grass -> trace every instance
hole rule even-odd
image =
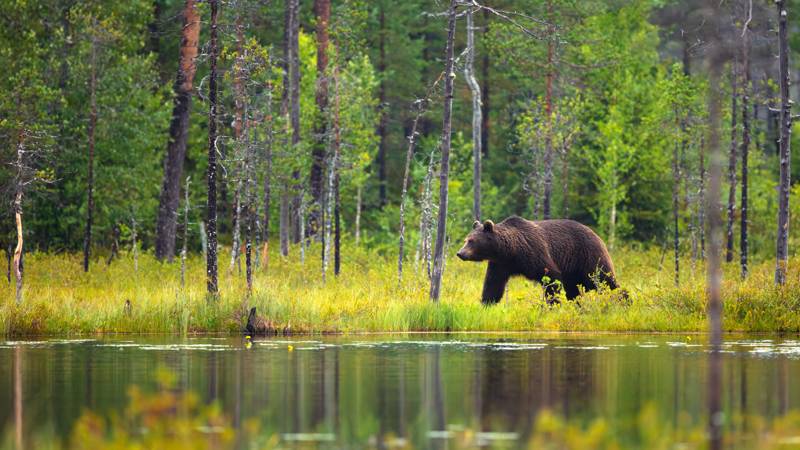
[[[288,259],[272,253],[268,266],[256,269],[253,296],[247,298],[244,274],[227,272],[228,254],[220,255],[220,298],[209,302],[205,293],[205,262],[200,254],[188,260],[186,289],[180,289],[180,265],[161,263],[148,254],[140,256],[138,272],[127,254],[107,266],[104,260],[95,260],[89,273],[82,272],[80,254],[31,254],[26,257],[24,300],[20,306],[15,304],[13,283],[0,282],[3,301],[0,317],[6,335],[80,335],[100,333],[148,333],[241,332],[246,308],[253,306],[280,327],[303,333],[392,331],[600,331],[695,332],[705,330],[704,268],[699,262],[693,270],[689,259],[682,260],[681,286],[674,287],[670,254],[663,258],[659,250],[620,249],[613,254],[620,282],[631,294],[627,301],[610,292],[588,293],[578,300],[550,307],[543,302],[541,287],[520,278],[511,281],[506,299],[494,307],[483,307],[479,301],[485,265],[458,261],[454,258],[447,261],[440,304],[429,302],[427,277],[416,269],[413,261],[407,263],[403,282],[398,284],[396,260],[347,245],[344,249],[343,273],[337,278],[329,272],[326,283],[322,281],[318,247],[312,247],[304,265],[299,260],[296,247]],[[790,261],[789,283],[780,289],[773,285],[774,262],[769,261],[753,264],[748,280],[739,281],[737,264],[724,267],[724,330],[754,332],[800,332],[800,257]],[[124,310],[126,299],[132,303],[130,316]]]

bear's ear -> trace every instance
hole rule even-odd
[[[474,221],[473,226],[473,230],[476,229],[481,226],[481,224],[478,220]]]
[[[492,232],[494,227],[494,223],[490,220],[486,220],[483,225],[483,228],[484,232]]]

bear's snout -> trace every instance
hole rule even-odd
[[[467,257],[466,252],[462,249],[457,252],[456,256],[463,261],[463,260],[467,260]]]

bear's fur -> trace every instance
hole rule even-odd
[[[481,302],[485,304],[497,303],[502,298],[509,277],[520,275],[544,284],[548,302],[553,302],[558,289],[555,279],[561,282],[567,299],[572,299],[580,295],[580,285],[586,290],[598,289],[597,282],[603,283],[612,290],[618,287],[611,258],[602,239],[585,225],[572,220],[553,220],[531,221],[513,215],[498,224],[488,221],[483,224],[477,221],[473,224],[473,229],[466,238],[464,245],[456,255],[464,261],[488,261]],[[543,277],[548,277],[551,282],[543,282]]]

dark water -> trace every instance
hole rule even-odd
[[[615,440],[623,447],[637,448],[643,445],[642,410],[653,411],[662,431],[704,426],[708,353],[704,336],[624,335],[470,335],[389,335],[257,340],[249,348],[241,338],[177,338],[155,337],[0,342],[0,446],[33,448],[45,441],[55,446],[68,445],[77,419],[88,410],[106,418],[119,413],[129,404],[128,388],[136,384],[144,392],[158,392],[156,373],[165,368],[175,375],[172,392],[194,391],[204,403],[217,402],[235,431],[254,418],[260,425],[256,436],[289,448],[299,441],[327,447],[410,446],[416,448],[439,448],[458,438],[461,446],[527,446],[543,410],[584,429],[600,418],[608,423]],[[753,339],[729,337],[724,348],[722,396],[730,433],[749,424],[733,417],[752,416],[766,423],[800,406],[800,341],[774,337]],[[246,449],[252,443],[245,440],[236,445]],[[17,404],[15,392],[22,393],[22,402]]]

